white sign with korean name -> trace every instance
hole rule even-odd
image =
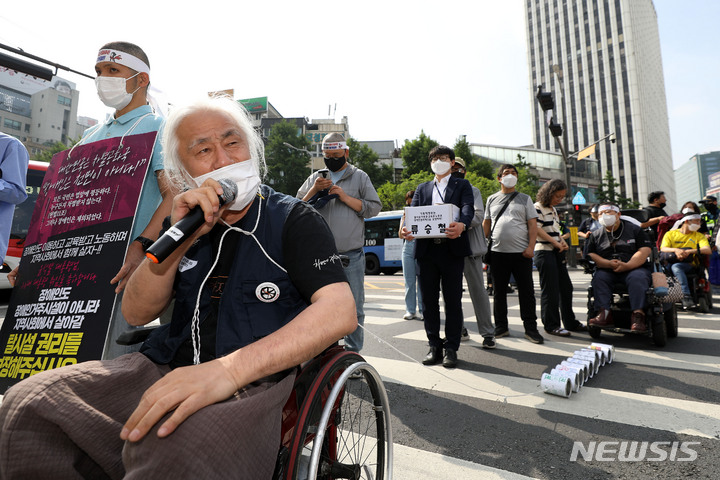
[[[445,229],[454,221],[459,219],[460,208],[452,204],[440,204],[427,206],[405,207],[405,223],[413,236],[419,238],[446,238]]]

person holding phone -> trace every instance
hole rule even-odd
[[[358,327],[353,333],[345,337],[345,349],[358,352],[363,348],[364,300],[364,274],[365,270],[364,243],[364,219],[376,216],[382,207],[379,197],[368,175],[360,169],[348,163],[349,157],[349,148],[342,133],[330,133],[323,138],[322,149],[327,170],[323,169],[310,175],[297,192],[297,197],[312,204],[315,208],[326,220],[333,234],[338,252],[348,257],[350,262],[345,271],[356,303]]]

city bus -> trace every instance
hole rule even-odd
[[[19,263],[35,205],[45,174],[50,164],[45,162],[30,160],[26,180],[26,188],[28,196],[26,200],[15,207],[9,240],[7,253],[0,269],[0,289],[6,289],[11,287],[7,278],[7,274],[13,270]]]
[[[377,275],[381,273],[391,275],[398,271],[402,268],[402,241],[399,237],[398,231],[403,210],[381,212],[376,217],[365,219],[365,244],[364,248],[366,268],[365,275]]]

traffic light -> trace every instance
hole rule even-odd
[[[553,119],[552,118],[548,126],[548,127],[553,137],[558,137],[562,136],[563,132],[563,130],[562,126]]]
[[[575,204],[577,205],[573,205],[574,209],[573,214],[573,221],[575,225],[579,225],[581,223],[582,219],[582,205],[579,205]]]
[[[538,88],[538,92],[536,97],[543,111],[554,110],[554,103],[553,94],[550,92],[543,92],[543,88],[541,84]]]

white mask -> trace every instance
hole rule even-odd
[[[237,195],[234,201],[229,203],[229,209],[235,211],[240,211],[252,202],[258,191],[261,181],[254,162],[251,158],[250,160],[238,162],[221,168],[200,176],[193,178],[197,186],[201,186],[206,179],[211,178],[218,181],[222,179],[227,179],[236,183],[237,187]]]
[[[128,78],[100,76],[96,77],[95,82],[98,95],[102,102],[107,106],[117,110],[121,110],[127,106],[132,100],[134,93],[138,91],[140,87],[131,93],[127,92],[126,84],[128,80],[138,75],[138,73]]]
[[[688,208],[683,209],[681,213],[684,215],[690,213],[695,213],[694,209],[688,207]]]
[[[614,215],[610,214],[604,214],[600,216],[600,220],[599,220],[602,225],[606,227],[611,227],[616,223],[617,219],[618,218]]]
[[[451,167],[451,163],[439,160],[437,160],[431,163],[431,168],[434,173],[441,176],[445,174],[449,171]]]
[[[688,229],[691,231],[695,232],[699,230],[701,226],[700,224],[688,224]]]
[[[502,185],[503,185],[507,188],[514,188],[517,183],[518,178],[515,176],[510,174],[502,177],[500,181]]]

